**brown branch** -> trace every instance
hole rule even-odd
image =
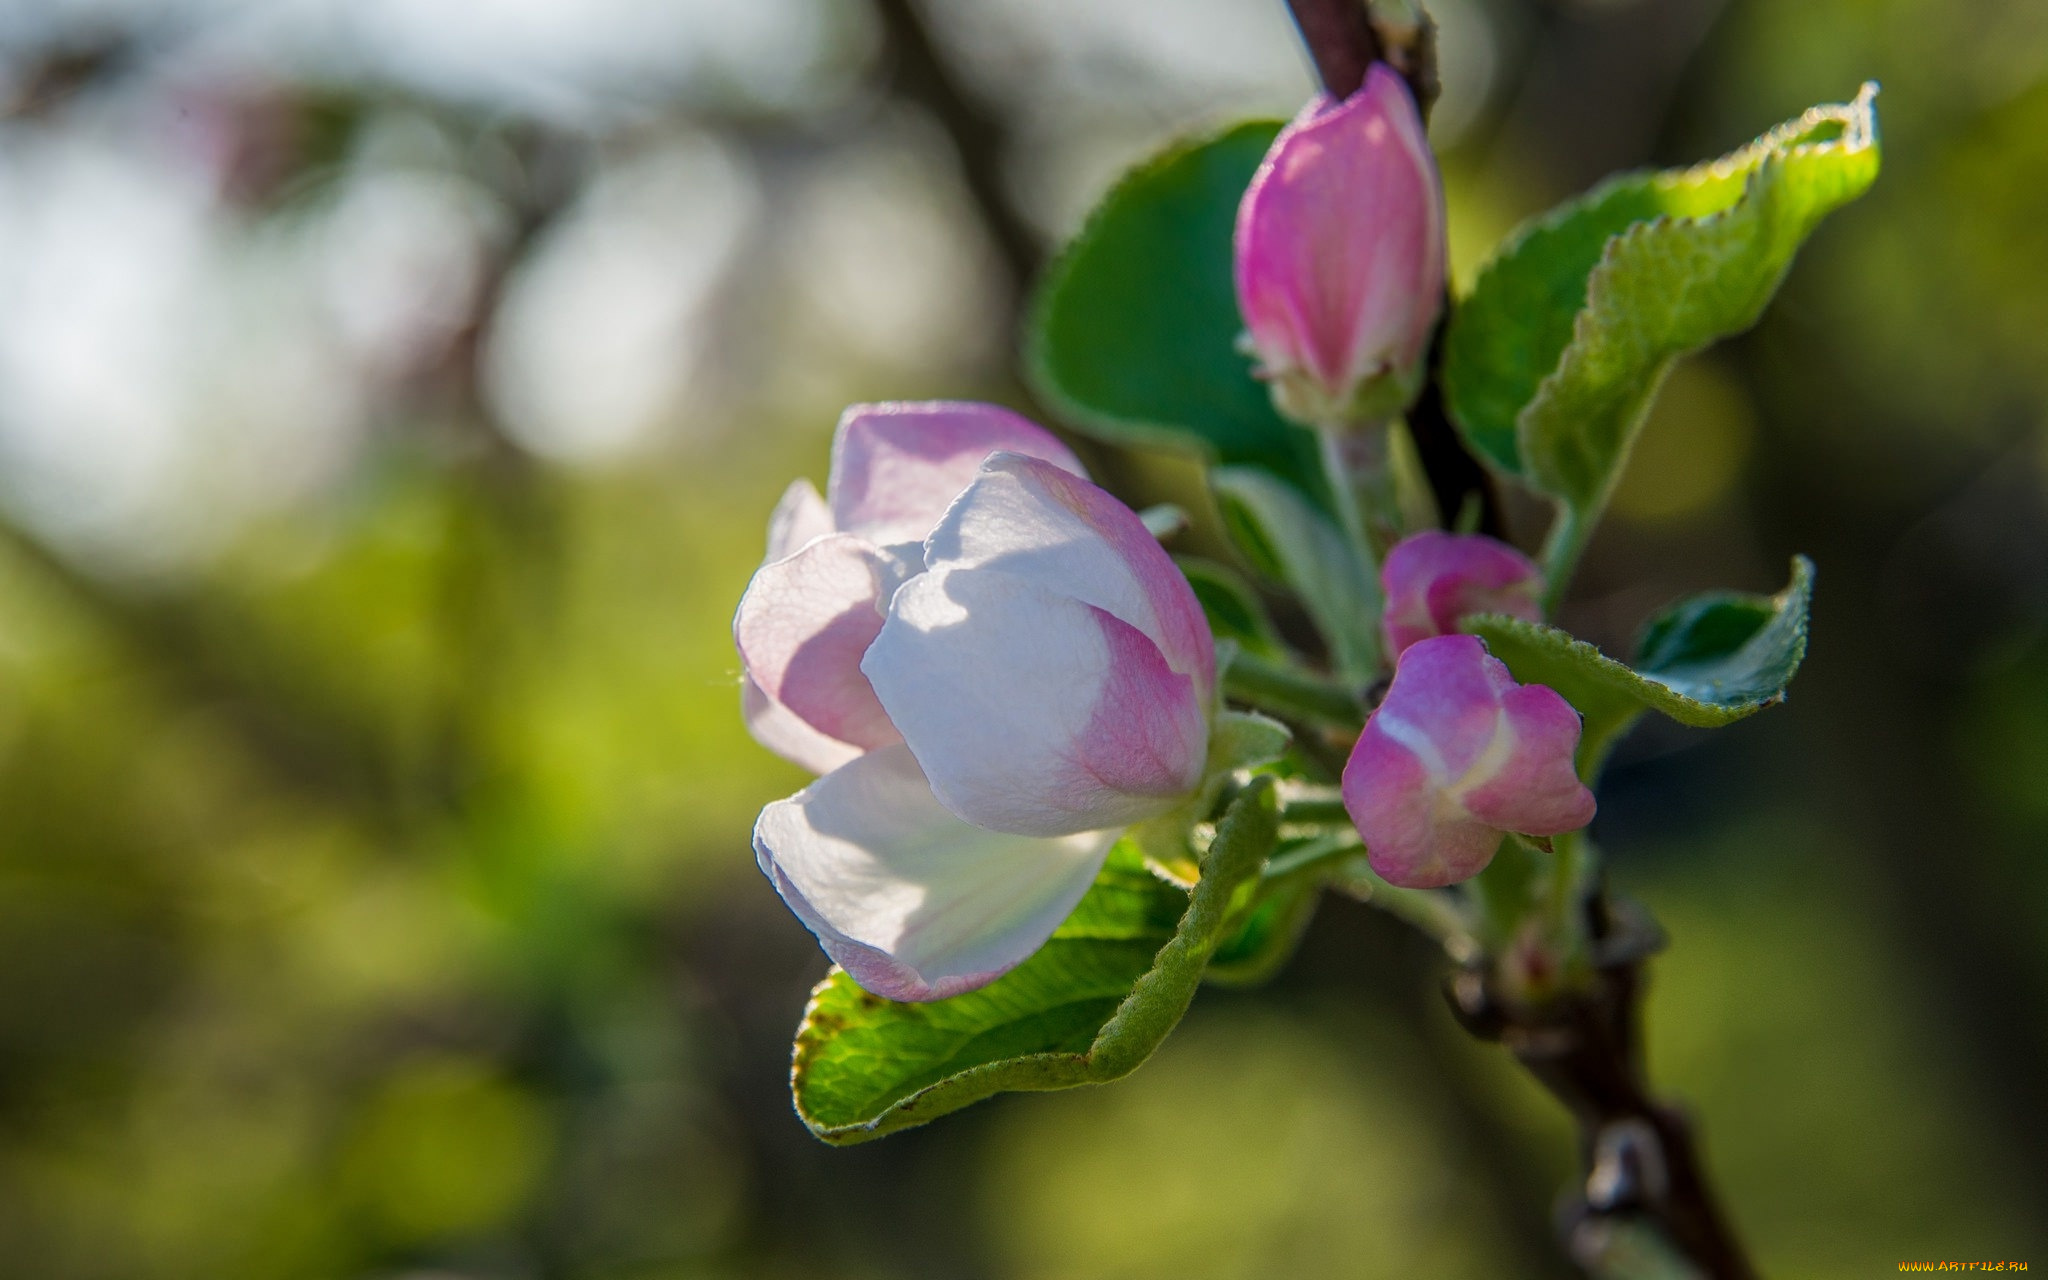
[[[1569,1110],[1578,1128],[1584,1177],[1560,1221],[1560,1232],[1574,1261],[1594,1274],[1603,1274],[1606,1251],[1626,1228],[1648,1225],[1711,1280],[1755,1280],[1756,1275],[1714,1194],[1685,1113],[1656,1101],[1648,1088],[1640,1040],[1642,966],[1663,941],[1657,927],[1640,908],[1611,919],[1603,889],[1588,902],[1596,960],[1593,978],[1583,988],[1535,1008],[1501,998],[1486,967],[1462,969],[1449,984],[1449,999],[1462,1024],[1477,1037],[1499,1041]]]
[[[1314,62],[1322,85],[1333,96],[1342,100],[1355,92],[1363,83],[1372,64],[1383,59],[1383,49],[1367,5],[1361,0],[1287,0],[1288,7]]]
[[[1430,342],[1427,373],[1421,394],[1405,416],[1409,431],[1444,524],[1453,525],[1468,502],[1477,503],[1477,531],[1500,539],[1507,537],[1499,497],[1492,476],[1472,454],[1448,416],[1440,377],[1452,300],[1446,288],[1442,318]]]
[[[975,99],[940,52],[914,0],[876,0],[876,11],[882,22],[886,50],[893,63],[892,89],[901,96],[922,106],[936,118],[954,146],[968,191],[989,230],[1012,280],[1014,302],[1018,305],[1042,262],[1043,250],[1037,235],[1023,218],[1007,189],[1001,164],[1010,140],[1002,117]]]

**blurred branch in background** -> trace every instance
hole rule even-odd
[[[927,109],[942,126],[951,142],[976,209],[998,249],[1008,274],[1011,308],[1019,310],[1043,260],[1043,247],[1010,196],[1004,169],[1010,142],[1006,121],[977,100],[961,72],[945,61],[918,9],[917,0],[874,0],[884,35],[884,59],[892,64],[891,91]]]

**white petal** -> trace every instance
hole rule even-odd
[[[789,485],[770,517],[766,553],[763,564],[784,559],[812,540],[834,531],[832,516],[824,498],[810,481],[798,478]]]
[[[768,695],[751,677],[742,677],[742,711],[749,731],[760,744],[793,763],[815,774],[827,774],[861,753],[861,748],[827,736]]]
[[[987,984],[1035,953],[1085,894],[1119,832],[1102,830],[1048,840],[993,833],[964,824],[937,803],[909,751],[899,746],[864,754],[794,796],[764,808],[754,831],[758,861],[788,905],[818,937],[826,952],[866,990],[895,1000],[936,1000]]]
[[[1193,676],[1205,693],[1214,683],[1214,642],[1191,587],[1136,514],[1099,486],[1038,460],[1014,454],[998,454],[985,464],[979,477],[955,502],[926,542],[926,563],[931,567],[1001,570],[1110,613],[1151,638],[1176,672]]]
[[[1149,637],[1104,610],[1000,570],[941,568],[910,580],[895,595],[888,619],[862,659],[862,668],[889,717],[922,765],[940,802],[969,822],[993,830],[1044,837],[1128,825],[1170,810],[1199,784],[1207,743],[1206,697],[1192,677],[1173,671]]]

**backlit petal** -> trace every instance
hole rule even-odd
[[[834,531],[831,514],[823,498],[809,480],[797,479],[790,484],[771,515],[764,564],[784,559],[812,540]]]
[[[862,755],[789,799],[767,806],[754,829],[757,858],[788,905],[818,937],[825,950],[867,991],[896,1000],[934,1000],[986,985],[1037,951],[1087,891],[1118,833],[1103,830],[1047,839],[993,833],[965,824],[937,803],[910,753],[899,745]]]
[[[881,594],[891,575],[888,559],[861,539],[843,533],[811,540],[793,555],[758,569],[735,615],[734,636],[748,676],[771,699],[827,738],[865,748],[883,746],[901,739],[860,671],[860,657],[882,628]]]
[[[922,541],[956,497],[974,481],[983,462],[994,452],[1006,451],[1040,458],[1075,474],[1084,474],[1079,460],[1057,438],[1028,419],[1008,409],[982,403],[933,401],[856,405],[844,412],[835,435],[828,502],[837,530],[854,533],[879,546]]]
[[[1313,381],[1328,404],[1343,404],[1371,377],[1411,369],[1419,361],[1441,305],[1445,265],[1444,206],[1436,167],[1412,98],[1397,74],[1377,63],[1360,89],[1341,103],[1319,95],[1276,139],[1240,204],[1235,237],[1235,282],[1242,316],[1268,377],[1299,375]]]
[[[887,622],[863,662],[864,672],[927,774],[940,802],[965,820],[995,830],[1043,837],[1129,824],[1168,811],[1198,786],[1207,750],[1208,706],[1191,676],[1174,671],[1149,637],[1106,610],[1001,570],[944,566],[912,580],[897,593]]]
[[[998,454],[933,532],[926,545],[926,562],[934,569],[993,570],[1036,583],[1048,590],[1090,604],[1122,620],[1152,640],[1175,672],[1193,677],[1205,697],[1215,682],[1214,640],[1198,601],[1183,575],[1133,511],[1097,485],[1037,459]]]
[[[757,742],[791,762],[816,774],[828,773],[861,753],[861,748],[826,736],[768,695],[751,677],[742,677],[742,710],[748,729]]]

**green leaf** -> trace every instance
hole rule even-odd
[[[1753,325],[1777,289],[1802,241],[1826,214],[1864,192],[1878,173],[1880,154],[1872,85],[1848,105],[1818,107],[1728,156],[1691,170],[1624,175],[1516,232],[1455,312],[1446,341],[1444,380],[1447,407],[1476,451],[1585,514],[1600,510],[1626,459],[1655,389],[1675,358]]]
[[[1256,712],[1223,710],[1215,716],[1204,770],[1214,781],[1234,771],[1270,763],[1284,755],[1293,735],[1283,723]],[[1211,793],[1208,804],[1213,805],[1215,793]],[[1202,813],[1209,812],[1205,804]]]
[[[1135,168],[1113,188],[1041,283],[1026,331],[1025,369],[1039,395],[1075,428],[1114,444],[1193,452],[1214,462],[1260,465],[1318,494],[1322,492],[1313,434],[1283,421],[1236,343],[1243,326],[1234,296],[1232,244],[1237,205],[1280,125],[1265,121],[1240,124],[1214,136],[1177,145]]]
[[[1294,953],[1320,901],[1322,885],[1318,878],[1290,877],[1255,898],[1237,930],[1217,948],[1209,964],[1204,980],[1226,987],[1248,987],[1263,984],[1277,974]]]
[[[1174,559],[1191,586],[1217,640],[1234,640],[1241,651],[1267,658],[1283,659],[1288,656],[1287,648],[1255,588],[1232,568],[1208,559],[1180,555]]]
[[[1202,879],[1188,895],[1148,875],[1128,852],[1113,859],[1074,913],[1039,952],[1006,976],[977,991],[927,1004],[898,1003],[867,994],[836,968],[816,989],[796,1038],[791,1084],[798,1113],[816,1135],[831,1144],[850,1145],[920,1124],[1000,1092],[1058,1089],[1113,1080],[1140,1066],[1179,1021],[1228,925],[1237,888],[1259,873],[1278,833],[1278,807],[1270,777],[1255,778],[1230,806],[1204,858]]]
[[[1791,583],[1774,597],[1720,592],[1689,598],[1667,609],[1647,625],[1634,669],[1556,628],[1502,615],[1476,615],[1461,620],[1461,627],[1485,640],[1492,654],[1505,662],[1519,682],[1544,684],[1562,694],[1585,718],[1578,761],[1581,776],[1593,778],[1614,741],[1646,710],[1655,710],[1682,724],[1700,727],[1725,725],[1781,701],[1806,652],[1813,573],[1812,562],[1801,556],[1793,558]]]
[[[1211,484],[1224,525],[1257,571],[1294,590],[1330,647],[1333,666],[1342,677],[1364,684],[1377,676],[1379,665],[1378,625],[1381,603],[1376,573],[1364,563],[1335,523],[1290,485],[1261,470],[1245,467],[1220,467],[1211,472]]]

